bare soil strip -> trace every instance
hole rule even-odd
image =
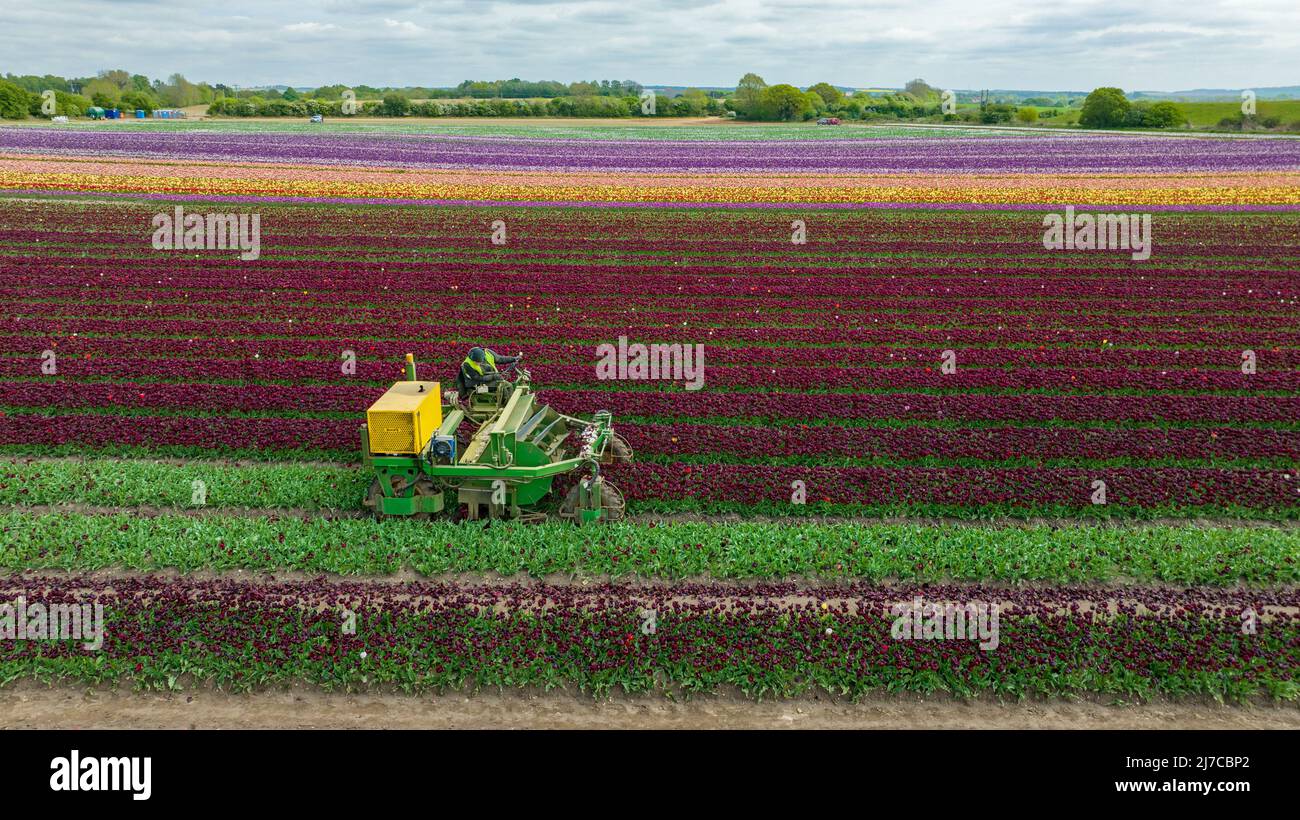
[[[1099,699],[1004,702],[988,699],[964,701],[945,696],[881,695],[853,703],[825,696],[758,702],[727,694],[674,701],[662,696],[616,696],[605,701],[570,692],[517,691],[411,696],[396,694],[341,694],[305,687],[238,695],[206,688],[183,694],[119,691],[22,681],[0,690],[0,728],[123,729],[150,728],[189,729],[324,729],[328,728],[451,729],[657,729],[680,728],[737,729],[909,729],[913,728],[1170,729],[1300,729],[1300,708],[1269,703],[1232,707],[1206,701],[1121,704]]]
[[[492,574],[463,573],[424,577],[411,572],[388,576],[340,576],[291,572],[207,571],[191,572],[107,569],[88,572],[53,570],[26,570],[16,574],[0,573],[0,589],[34,587],[44,582],[74,581],[84,585],[68,588],[81,594],[95,594],[94,584],[113,586],[115,581],[210,582],[230,581],[269,588],[319,581],[335,586],[341,594],[356,592],[359,586],[414,607],[442,603],[447,597],[481,596],[499,588],[534,597],[516,600],[484,599],[477,604],[483,612],[547,614],[555,605],[547,594],[555,588],[571,588],[592,594],[586,606],[604,609],[611,594],[622,599],[655,601],[655,606],[693,606],[707,603],[716,612],[745,611],[753,584],[703,579],[679,582],[650,578],[608,579],[598,582],[591,578],[553,575],[543,579]],[[1114,616],[1127,606],[1140,616],[1179,617],[1180,605],[1144,602],[1143,590],[1183,590],[1200,606],[1199,615],[1237,621],[1243,610],[1217,597],[1232,594],[1233,588],[1183,587],[1158,583],[1148,586],[1090,585],[1076,589],[1076,597],[1060,600],[1054,614],[1063,617],[1093,613]],[[785,594],[762,593],[763,603],[789,610],[822,609],[839,617],[894,617],[893,605],[910,606],[919,599],[914,584],[899,584],[898,597],[864,607],[860,597],[844,589],[845,583],[798,579]],[[927,604],[965,606],[970,596],[952,595],[963,588],[976,590],[1003,615],[1018,613],[1015,594],[1059,589],[1059,585],[994,585],[960,581],[944,583],[946,589],[924,598]],[[1259,603],[1251,607],[1263,623],[1300,616],[1300,606],[1286,603]],[[1291,594],[1295,587],[1270,588],[1269,593]],[[1025,606],[1030,615],[1037,611],[1032,599]],[[876,584],[887,591],[896,583]]]

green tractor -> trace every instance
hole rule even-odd
[[[367,422],[360,430],[363,463],[376,474],[364,504],[377,517],[397,516],[427,518],[461,511],[470,520],[493,518],[537,521],[547,518],[538,505],[550,494],[555,476],[581,469],[589,471],[572,488],[559,507],[558,516],[581,525],[622,519],[626,505],[619,490],[600,474],[600,465],[633,460],[628,444],[612,430],[610,412],[599,411],[589,420],[568,416],[537,402],[528,371],[520,368],[514,380],[503,380],[490,389],[484,385],[463,399],[454,390],[441,394],[439,382],[417,380],[413,355],[406,355],[406,380],[394,384],[367,412]],[[475,426],[463,451],[459,446],[460,427],[467,422]],[[447,495],[455,492],[455,506],[448,511]]]

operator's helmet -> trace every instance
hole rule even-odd
[[[485,360],[484,350],[479,347],[472,347],[468,354],[468,358],[477,363],[483,363]]]

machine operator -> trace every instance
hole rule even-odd
[[[518,362],[523,356],[505,356],[496,354],[490,349],[479,347],[472,347],[462,363],[457,378],[457,387],[462,396],[467,396],[481,385],[487,385],[490,390],[494,389],[496,384],[505,379],[497,367],[507,367]]]

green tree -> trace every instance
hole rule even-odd
[[[51,90],[67,92],[72,92],[71,84],[64,78],[46,74],[42,78],[34,75],[25,75],[21,76],[8,73],[4,76],[5,80],[25,91],[39,94],[46,90]]]
[[[60,92],[56,92],[56,100],[58,113],[74,117],[82,116],[92,106],[92,102],[84,96]]]
[[[1146,113],[1146,121],[1149,126],[1162,128],[1182,126],[1187,120],[1185,112],[1178,106],[1172,102],[1166,101],[1154,103]]]
[[[82,95],[89,97],[95,105],[106,108],[114,108],[118,106],[121,90],[115,82],[102,75],[115,72],[101,72],[101,76],[86,83],[81,90]]]
[[[837,88],[825,82],[820,82],[810,87],[807,91],[817,94],[828,107],[837,107],[842,103],[844,96],[842,92]]]
[[[758,118],[759,108],[767,85],[761,77],[753,73],[747,73],[739,80],[734,98],[735,111],[742,116]]]
[[[914,97],[919,101],[926,101],[932,98],[940,98],[940,93],[922,79],[918,78],[906,83],[904,91]]]
[[[177,73],[170,76],[166,83],[160,83],[156,85],[155,92],[166,106],[177,108],[200,104],[204,101],[202,92],[199,87],[187,80],[183,75]]]
[[[125,110],[144,110],[148,116],[152,111],[158,107],[157,101],[153,98],[151,94],[139,91],[130,91],[123,94],[121,98],[121,104]]]
[[[1015,117],[1020,122],[1028,124],[1036,123],[1039,118],[1037,109],[1032,107],[1019,107],[1016,112]]]
[[[406,115],[410,109],[410,102],[406,97],[396,94],[388,94],[383,97],[383,101],[380,107],[382,115],[397,117]]]
[[[499,97],[501,93],[501,82],[475,81],[466,80],[457,87],[462,96],[479,99]]]
[[[805,113],[811,112],[812,106],[805,93],[792,85],[778,84],[764,89],[759,105],[759,114],[758,119],[778,121],[787,121],[801,119]]]
[[[803,116],[805,119],[821,115],[828,107],[824,99],[816,93],[811,91],[804,91],[804,97],[808,102],[809,106],[808,110],[804,112]]]
[[[1128,115],[1131,105],[1121,89],[1113,87],[1100,87],[1092,91],[1084,101],[1080,121],[1081,126],[1095,128],[1111,128],[1123,126]]]
[[[1015,113],[1015,109],[1012,105],[1004,103],[990,103],[982,108],[980,112],[980,121],[985,124],[993,124],[1009,122]]]
[[[27,91],[12,83],[4,80],[0,80],[0,118],[11,119],[24,119],[28,116],[31,100]]]
[[[120,70],[102,70],[98,72],[98,78],[110,83],[120,91],[129,88],[131,84],[131,76],[128,71]]]
[[[312,93],[312,97],[318,100],[340,100],[342,93],[348,86],[337,84],[318,87]]]
[[[688,88],[673,102],[674,107],[681,106],[684,110],[684,115],[693,116],[699,116],[707,113],[709,106],[709,96],[699,88]]]

